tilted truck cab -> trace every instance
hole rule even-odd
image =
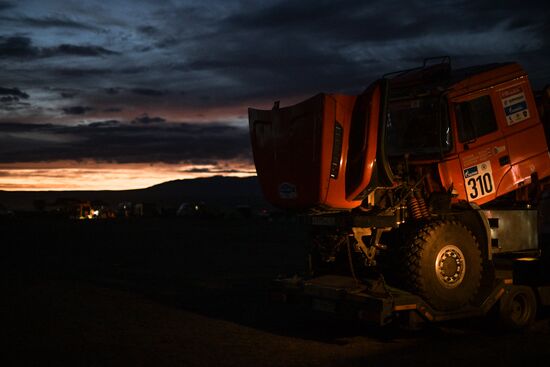
[[[327,210],[354,209],[362,204],[362,195],[378,178],[380,169],[377,159],[379,147],[380,131],[384,131],[384,119],[387,96],[387,82],[380,81],[375,83],[359,96],[352,96],[337,94],[319,94],[292,107],[280,108],[276,104],[272,110],[249,109],[250,128],[254,158],[261,186],[268,200],[278,207],[302,210],[312,209]],[[387,184],[392,184],[388,177],[385,177]]]
[[[432,163],[437,165],[436,177],[439,190],[453,190],[458,200],[473,202],[480,205],[531,183],[532,178],[542,179],[550,175],[550,160],[544,129],[527,76],[518,64],[495,64],[459,70],[439,85],[426,85],[425,75],[431,71],[422,70],[417,79],[411,76],[377,81],[359,96],[332,94],[319,94],[294,106],[264,110],[249,109],[250,130],[255,162],[261,186],[268,200],[278,207],[298,209],[351,209],[359,207],[367,194],[382,187],[392,187],[398,184],[387,160],[409,157],[408,165],[426,165]]]

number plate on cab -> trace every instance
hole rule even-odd
[[[463,170],[467,194],[468,201],[474,201],[493,193],[495,189],[494,187],[493,180],[492,170],[490,161],[486,161],[477,165],[469,167]]]

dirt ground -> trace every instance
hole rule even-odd
[[[546,312],[527,332],[505,333],[495,330],[488,320],[470,320],[436,325],[415,331],[396,328],[368,328],[363,325],[317,317],[270,305],[265,294],[270,280],[280,274],[299,272],[302,267],[304,232],[298,224],[290,222],[271,223],[255,220],[196,221],[179,218],[163,218],[127,221],[93,222],[29,219],[0,221],[2,237],[2,295],[0,305],[3,339],[0,366],[40,366],[61,365],[84,366],[371,366],[434,365],[454,366],[475,365],[547,365],[550,354],[550,323]]]

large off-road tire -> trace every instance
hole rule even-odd
[[[438,221],[426,224],[413,232],[403,250],[405,254],[402,254],[406,269],[405,282],[410,290],[423,298],[434,308],[440,310],[452,310],[457,309],[471,302],[479,289],[482,271],[481,253],[477,242],[473,234],[463,225],[455,221]]]
[[[499,323],[501,327],[507,330],[519,330],[527,327],[532,324],[535,319],[537,308],[537,302],[536,297],[532,289],[527,286],[514,286],[505,292],[499,303]]]

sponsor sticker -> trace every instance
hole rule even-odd
[[[505,90],[501,92],[501,99],[505,114],[507,123],[508,125],[512,125],[527,119],[531,116],[528,108],[524,90],[521,86],[517,86],[512,88]]]
[[[464,170],[464,178],[468,178],[474,176],[478,174],[478,168],[477,166],[473,166],[473,167],[468,168]]]

